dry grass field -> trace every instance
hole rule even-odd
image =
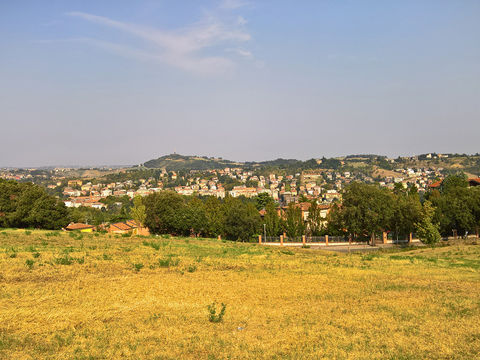
[[[477,359],[480,351],[480,246],[467,245],[374,254],[339,254],[308,249],[284,249],[206,239],[167,239],[159,237],[130,237],[17,230],[0,230],[0,359],[321,359]],[[216,302],[216,322],[209,321],[208,306]],[[219,318],[221,303],[226,304],[224,317]]]

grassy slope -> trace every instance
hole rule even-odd
[[[360,255],[343,255],[305,249],[282,249],[214,240],[143,238],[126,238],[86,235],[74,238],[63,234],[48,237],[46,233],[8,230],[0,233],[0,358],[53,358],[218,359],[325,358],[352,359],[447,358],[472,359],[480,352],[480,246],[466,246],[416,250],[398,254]],[[208,321],[207,305],[214,302],[227,304],[224,321],[216,324]],[[159,267],[159,260],[172,259],[169,267]],[[136,272],[134,264],[143,264],[143,268]],[[27,260],[34,261],[31,269],[26,265]]]

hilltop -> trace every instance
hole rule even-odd
[[[457,154],[439,155],[434,153],[425,155],[392,159],[388,159],[384,156],[371,154],[365,155],[351,155],[333,158],[313,158],[305,161],[294,159],[280,159],[257,162],[253,161],[239,162],[218,158],[203,156],[185,156],[178,154],[167,155],[144,162],[144,167],[152,169],[164,169],[169,171],[190,170],[212,170],[223,169],[227,167],[256,168],[267,168],[275,172],[275,168],[294,171],[325,169],[336,170],[341,168],[344,170],[361,169],[374,176],[385,175],[396,176],[395,169],[404,167],[419,168],[429,168],[450,171],[465,171],[469,176],[480,173],[480,156],[476,155]]]
[[[175,154],[166,155],[146,162],[144,164],[145,168],[164,169],[171,171],[188,170],[186,169],[197,170],[206,170],[221,169],[227,167],[238,165],[244,165],[242,164],[220,158],[192,156],[185,156],[173,153]]]

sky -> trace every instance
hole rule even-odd
[[[374,154],[396,157],[431,153],[480,153],[480,1],[408,0],[395,1],[361,0],[256,0],[186,1],[182,0],[0,0],[0,166],[33,167],[52,165],[105,165],[138,164],[172,153],[223,158],[236,161],[261,161],[282,158],[306,159],[357,154]]]

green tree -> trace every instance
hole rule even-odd
[[[182,216],[181,211],[185,206],[182,196],[172,191],[164,191],[150,194],[144,198],[144,204],[146,208],[146,212],[145,225],[152,234],[178,234],[181,227]]]
[[[209,196],[205,203],[203,204],[206,220],[205,232],[206,236],[215,237],[224,234],[224,226],[225,216],[222,210],[222,206],[220,202],[217,197],[213,196]]]
[[[251,204],[244,204],[239,201],[235,201],[229,208],[225,221],[225,229],[227,236],[231,239],[245,241],[249,242],[252,238],[252,236],[260,232],[260,227],[261,219],[257,209]]]
[[[57,200],[55,197],[48,195],[44,189],[29,182],[25,183],[18,183],[14,181],[7,181],[0,178],[0,227],[14,227],[23,228],[34,227],[44,229],[59,229],[68,224],[68,211],[63,202]]]
[[[180,232],[186,236],[195,234],[196,235],[204,232],[207,225],[207,220],[204,208],[202,202],[196,197],[195,197],[189,201],[186,206],[182,207],[180,211]]]
[[[302,213],[302,211],[299,205],[292,202],[289,203],[285,212],[285,219],[284,223],[285,231],[288,237],[298,237],[304,235],[306,227],[304,219]]]
[[[259,194],[257,195],[259,196],[255,197],[255,205],[258,211],[266,208],[269,203],[274,203],[274,201],[273,199],[268,193],[264,192]]]
[[[323,228],[323,224],[325,220],[321,215],[321,208],[317,203],[315,199],[314,202],[313,200],[309,209],[308,217],[307,221],[308,231],[311,236],[320,236],[322,232]]]
[[[434,244],[438,242],[441,238],[438,228],[438,225],[434,224],[432,221],[435,210],[430,201],[426,200],[423,205],[422,214],[419,222],[415,224],[417,229],[417,236],[424,242],[428,244]]]
[[[422,213],[422,207],[418,195],[407,195],[403,193],[397,196],[394,196],[393,207],[393,215],[391,218],[390,229],[395,230],[397,237],[400,233],[405,235],[416,231],[416,224]]]
[[[393,214],[393,200],[391,192],[387,189],[381,189],[373,185],[369,185],[357,182],[355,182],[344,189],[343,202],[340,214],[342,218],[342,222],[349,233],[362,236],[371,236],[372,242],[374,233],[387,229],[391,223],[391,219]]]
[[[131,208],[130,213],[132,218],[135,222],[140,231],[138,232],[140,232],[145,222],[146,218],[146,207],[142,202],[142,198],[140,195],[136,195],[133,200],[134,206]]]
[[[281,235],[283,231],[282,220],[278,213],[275,205],[273,202],[269,202],[265,209],[266,213],[264,216],[264,222],[266,225],[266,232],[267,236],[277,236]]]

